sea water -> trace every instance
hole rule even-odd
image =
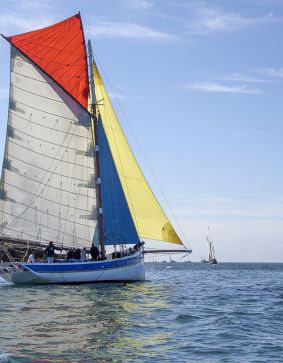
[[[1,283],[0,290],[0,362],[140,362],[144,363],[151,362],[244,362],[283,362],[283,264],[230,264],[206,265],[194,263],[146,263],[147,282],[126,284],[94,284],[74,286],[44,286],[18,287]]]

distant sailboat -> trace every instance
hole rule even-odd
[[[178,252],[192,252],[184,246],[151,190],[129,146],[111,103],[93,56],[90,40],[86,49],[81,16],[78,14],[49,27],[5,38],[11,44],[11,75],[8,122],[5,148],[0,187],[0,247],[9,261],[8,265],[0,264],[3,277],[15,283],[69,283],[111,281],[140,281],[145,279],[144,258],[145,249],[150,242],[143,243],[142,239],[173,243],[183,247]],[[41,253],[50,242],[62,249],[98,247],[101,257],[100,261],[56,261],[28,263],[24,262],[30,248],[38,248]],[[23,259],[13,257],[15,248],[22,251]],[[114,252],[106,255],[106,246],[113,246]]]
[[[211,264],[217,264],[217,260],[216,260],[214,248],[212,240],[210,234],[210,230],[208,226],[208,234],[206,238],[208,245],[208,260],[204,259],[201,260],[202,263]]]

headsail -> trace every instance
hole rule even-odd
[[[135,244],[139,242],[139,238],[126,200],[116,168],[112,157],[110,149],[102,123],[99,115],[98,124],[98,130],[97,134],[99,146],[100,174],[101,178],[101,188],[103,211],[104,235],[104,242],[106,245],[111,244]]]
[[[171,242],[178,244],[183,244],[159,204],[141,171],[130,148],[117,118],[99,72],[95,63],[93,65],[95,89],[97,102],[97,107],[109,145],[112,155],[119,177],[128,206],[135,224],[136,229],[140,238]]]
[[[51,27],[8,38],[11,43],[17,45],[11,47],[11,77],[9,110],[7,134],[0,189],[1,223],[3,233],[12,237],[33,240],[51,240],[70,245],[87,245],[92,241],[96,224],[96,206],[93,149],[90,118],[87,108],[86,84],[87,80],[86,57],[85,50],[81,54],[78,43],[82,44],[83,36],[79,17],[75,16]],[[83,75],[77,78],[75,69]],[[59,53],[60,46],[62,48],[61,59]]]

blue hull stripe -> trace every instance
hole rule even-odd
[[[113,269],[120,268],[137,264],[141,262],[143,258],[141,253],[134,257],[117,259],[106,261],[108,260],[96,262],[64,263],[28,263],[30,264],[22,263],[21,265],[34,272],[39,273],[60,273],[64,272],[66,273],[70,272],[97,271],[108,269]]]

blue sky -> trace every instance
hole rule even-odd
[[[177,0],[83,0],[79,1],[29,0],[1,0],[0,32],[6,35],[21,33],[54,23],[81,11],[85,29],[86,38],[91,38],[95,55],[123,127],[143,170],[169,217],[175,215],[187,239],[194,251],[192,261],[199,261],[207,252],[205,238],[208,224],[211,229],[217,257],[222,261],[283,261],[283,174],[281,165],[283,121],[283,59],[281,37],[283,30],[283,2],[279,0],[195,1]],[[9,46],[3,39],[0,43],[0,151],[1,158],[3,153],[7,115],[9,77]],[[153,169],[158,182],[152,174]],[[150,165],[149,169],[144,154]],[[164,200],[164,193],[169,204]],[[163,194],[158,185],[162,186]]]

